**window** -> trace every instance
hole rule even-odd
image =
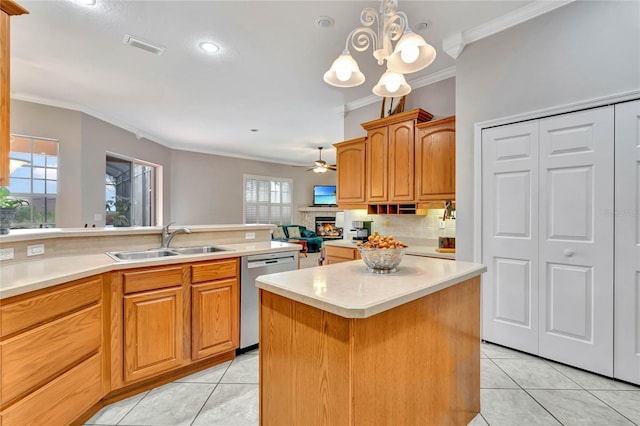
[[[289,179],[258,176],[244,175],[244,224],[268,223],[281,225],[292,223],[292,193],[293,181]]]
[[[111,154],[107,154],[106,159],[105,190],[105,218],[107,226],[155,226],[158,222],[158,212],[159,204],[157,200],[157,181],[161,174],[157,165]]]
[[[29,206],[22,206],[18,208],[12,228],[55,227],[55,213],[57,192],[58,151],[59,145],[58,140],[18,135],[13,134],[10,138],[10,159],[22,160],[27,163],[19,167],[10,175],[10,184],[8,188],[12,196],[29,200]]]

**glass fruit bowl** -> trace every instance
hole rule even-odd
[[[380,274],[384,274],[396,272],[396,268],[400,263],[408,247],[396,248],[375,248],[357,247],[360,253],[361,258],[367,266],[367,271],[373,273]]]

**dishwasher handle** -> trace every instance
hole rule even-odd
[[[288,257],[284,257],[272,259],[268,259],[254,260],[247,262],[247,268],[251,269],[261,267],[272,265],[286,264],[295,262],[293,255]]]

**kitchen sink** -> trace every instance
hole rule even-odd
[[[178,253],[170,249],[152,249],[148,250],[127,251],[113,252],[109,252],[106,254],[118,261],[131,260],[138,260],[151,259],[178,255]]]
[[[181,255],[187,255],[209,253],[229,251],[229,249],[208,245],[203,246],[187,247],[164,248],[143,250],[107,252],[107,255],[117,261],[140,260],[153,259]]]
[[[192,254],[211,253],[215,252],[230,251],[227,249],[215,246],[207,245],[206,246],[186,247],[179,247],[171,248],[170,250],[174,251],[180,254],[186,254],[184,255]]]

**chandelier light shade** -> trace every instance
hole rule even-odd
[[[324,81],[331,85],[338,87],[355,87],[365,82],[365,75],[360,71],[357,63],[350,54],[348,50],[345,50],[333,63],[329,71],[324,74]]]
[[[411,92],[411,88],[406,81],[403,74],[394,72],[388,69],[381,77],[378,83],[373,87],[373,93],[382,97],[396,97],[403,96]]]
[[[387,68],[395,72],[406,74],[415,72],[425,68],[431,64],[435,59],[436,53],[435,49],[430,45],[419,35],[412,32],[407,32],[398,42],[394,51],[387,60]]]
[[[369,7],[362,10],[360,17],[361,26],[354,29],[347,37],[344,51],[333,63],[329,71],[324,74],[324,82],[337,87],[354,87],[365,82],[365,77],[360,71],[357,63],[350,53],[349,46],[358,52],[362,52],[372,46],[373,54],[379,65],[387,64],[387,70],[373,89],[374,95],[390,97],[402,96],[412,91],[403,75],[421,70],[430,65],[436,59],[436,50],[419,35],[411,31],[408,24],[408,19],[405,13],[397,10],[398,0],[382,0],[379,11]]]

